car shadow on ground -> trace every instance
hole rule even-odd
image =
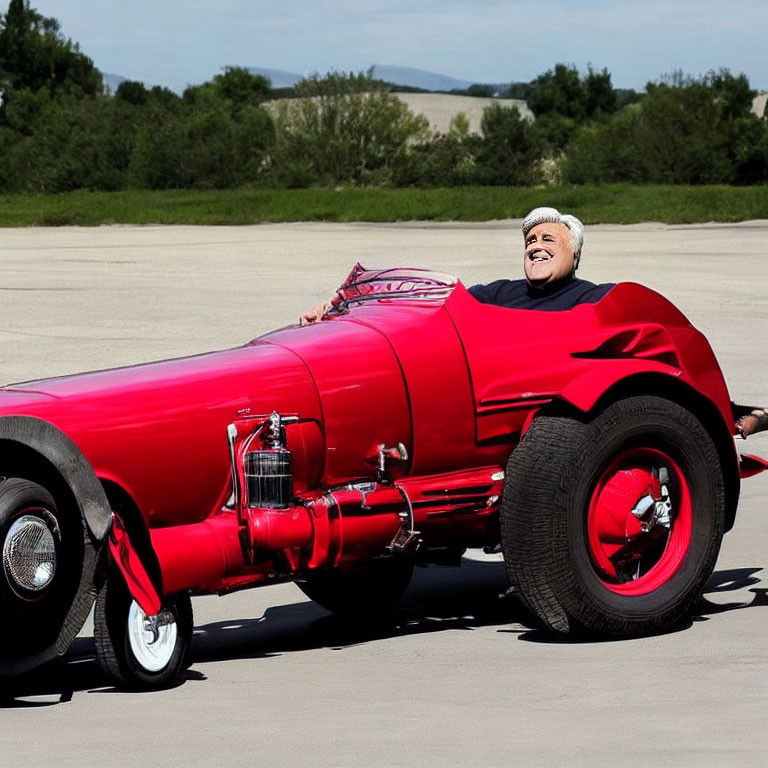
[[[704,595],[699,601],[692,614],[693,621],[706,620],[708,616],[748,607],[768,607],[768,588],[751,586],[761,583],[761,579],[756,575],[763,569],[759,567],[726,570],[716,571],[710,579],[704,591]],[[720,603],[709,600],[706,596],[721,593],[735,592],[746,588],[753,596],[747,602],[739,601]]]
[[[417,568],[411,585],[395,611],[368,623],[336,617],[310,601],[303,601],[268,608],[260,617],[235,619],[196,626],[193,644],[193,668],[187,672],[186,680],[204,680],[205,676],[195,669],[196,664],[274,657],[287,653],[324,648],[337,652],[356,645],[397,637],[453,630],[471,631],[483,627],[498,627],[498,631],[517,635],[520,640],[541,643],[570,643],[538,629],[530,629],[531,619],[520,602],[508,589],[508,581],[503,563],[464,559],[461,568]],[[70,701],[76,692],[103,693],[118,692],[100,670],[95,660],[92,638],[79,637],[64,657],[12,681],[0,681],[6,687],[0,694],[0,708],[49,706]],[[756,575],[761,567],[715,571],[691,617],[669,631],[679,631],[718,613],[749,607],[768,606],[768,587],[750,588],[753,597],[748,601],[719,603],[708,599],[707,595],[724,594],[749,588],[761,581]]]
[[[416,569],[412,583],[394,612],[368,623],[338,618],[307,599],[301,599],[297,588],[297,602],[267,608],[261,616],[197,625],[193,642],[193,667],[187,674],[187,679],[203,678],[194,665],[212,662],[271,657],[291,652],[321,648],[337,649],[397,636],[455,629],[471,629],[488,625],[509,624],[519,612],[516,600],[504,596],[509,586],[503,563],[464,559],[461,568],[433,567]],[[78,692],[100,693],[118,692],[96,663],[92,638],[78,637],[62,658],[10,681],[0,681],[0,707],[38,707],[66,703]],[[258,605],[258,594],[256,590],[253,604]]]
[[[195,634],[194,653],[195,659],[202,662],[221,661],[233,658],[256,658],[288,652],[325,648],[337,650],[363,643],[405,635],[429,633],[455,629],[471,630],[484,626],[505,625],[520,619],[521,609],[517,601],[506,595],[509,585],[504,566],[501,562],[482,562],[464,559],[461,569],[440,567],[417,568],[411,585],[394,611],[363,622],[358,618],[345,619],[331,614],[312,602],[303,602],[269,608],[261,617],[247,620],[218,622],[198,627]]]

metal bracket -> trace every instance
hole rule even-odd
[[[414,552],[418,550],[421,545],[420,532],[415,529],[415,521],[413,507],[409,497],[406,491],[401,485],[394,484],[403,497],[407,505],[407,511],[400,512],[401,526],[391,543],[387,546],[387,550],[393,554],[401,554],[407,552]]]
[[[397,462],[404,463],[408,461],[408,452],[406,447],[401,441],[394,446],[388,446],[384,444],[379,445],[377,451],[377,478],[379,483],[386,483],[390,480],[387,471],[387,462]]]
[[[398,554],[408,551],[417,551],[422,541],[419,538],[421,532],[418,531],[401,528],[387,549],[394,554]]]
[[[165,610],[155,615],[146,615],[144,621],[144,629],[152,634],[152,643],[156,642],[159,638],[160,627],[172,624],[176,621],[172,611]]]

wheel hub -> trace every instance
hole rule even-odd
[[[148,617],[135,601],[132,601],[129,611],[128,622],[128,638],[132,652],[137,662],[148,672],[160,672],[170,663],[176,647],[178,632],[176,621],[172,613],[166,611],[156,616]]]
[[[54,578],[57,563],[56,538],[54,531],[40,514],[26,513],[17,518],[8,529],[2,548],[2,557],[3,567],[7,581],[17,595],[25,599],[35,599],[50,585]],[[46,510],[38,510],[42,514]]]
[[[599,576],[614,591],[630,590],[639,594],[657,587],[677,569],[682,561],[690,533],[690,506],[688,494],[679,467],[661,451],[649,448],[629,451],[608,467],[595,486],[588,513],[588,531],[590,551]],[[684,523],[679,525],[680,514]]]
[[[657,470],[652,468],[652,481],[650,485],[650,492],[640,498],[631,510],[631,514],[640,522],[642,533],[648,533],[658,524],[670,530],[672,519],[672,503],[668,489],[669,477],[669,471],[667,467],[661,467]],[[660,486],[658,492],[656,490],[656,485]],[[658,493],[658,497],[654,496],[654,492]]]

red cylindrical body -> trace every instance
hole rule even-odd
[[[308,510],[302,506],[293,506],[287,509],[247,509],[246,513],[251,548],[258,550],[278,550],[305,547],[311,544],[313,536],[313,527]]]
[[[226,513],[195,524],[155,529],[151,530],[151,540],[161,566],[163,590],[166,595],[192,588],[215,590],[215,585],[225,576],[244,572],[246,565],[239,537],[239,525],[235,513]]]

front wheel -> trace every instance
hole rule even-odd
[[[523,600],[546,627],[559,633],[581,632],[614,637],[629,637],[661,631],[678,621],[698,599],[714,567],[724,530],[725,494],[721,462],[710,435],[695,416],[677,403],[653,396],[638,396],[615,402],[588,422],[566,417],[545,416],[536,420],[509,459],[502,505],[502,541],[507,569]]]
[[[119,685],[131,688],[154,689],[168,687],[178,682],[191,662],[191,642],[193,631],[192,601],[187,593],[181,593],[165,598],[160,615],[149,618],[131,596],[121,577],[115,574],[106,582],[96,601],[94,621],[94,636],[97,659],[103,671]]]

